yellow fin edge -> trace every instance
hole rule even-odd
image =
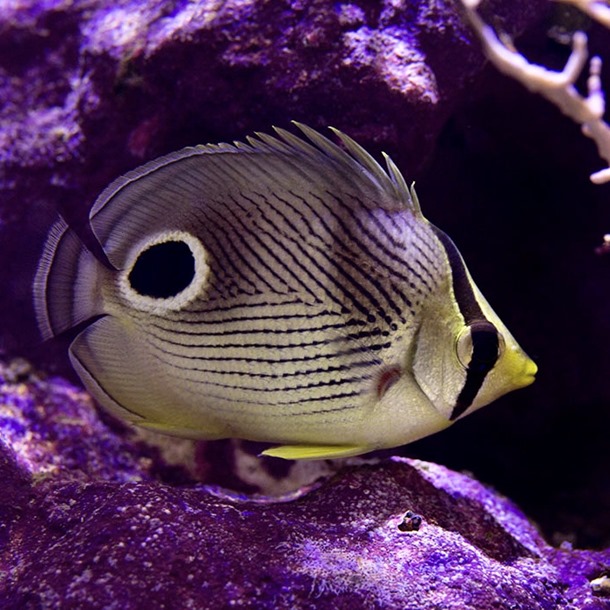
[[[355,456],[374,450],[370,447],[353,445],[329,445],[325,446],[303,445],[283,445],[266,449],[259,455],[280,458],[290,460],[307,460],[332,459]]]

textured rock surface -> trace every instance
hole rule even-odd
[[[610,607],[610,600],[593,592],[591,583],[610,569],[610,554],[550,548],[514,505],[467,476],[427,462],[397,458],[368,463],[354,461],[337,474],[274,501],[260,496],[247,496],[195,482],[182,472],[167,467],[158,453],[144,443],[135,444],[128,430],[113,428],[98,419],[88,398],[77,389],[57,379],[47,381],[16,374],[15,367],[0,370],[0,477],[4,485],[0,500],[0,607],[4,610],[58,608],[224,608],[234,606],[277,608],[402,608],[416,610],[477,608],[602,610]],[[402,522],[409,509],[422,517],[420,528],[405,532]]]

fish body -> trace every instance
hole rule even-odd
[[[160,158],[119,178],[102,193],[90,211],[90,225],[108,260],[100,262],[61,219],[50,231],[34,283],[34,301],[41,333],[46,339],[81,324],[85,326],[70,345],[70,360],[85,385],[103,408],[135,424],[178,436],[208,439],[234,437],[281,444],[265,453],[279,457],[305,459],[346,456],[401,445],[433,433],[509,391],[531,384],[537,369],[481,295],[452,240],[423,217],[417,197],[388,156],[386,170],[349,137],[336,131],[343,149],[307,126],[299,125],[308,141],[278,128],[276,137],[260,134],[244,143],[197,146]]]

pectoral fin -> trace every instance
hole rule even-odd
[[[323,445],[319,446],[309,445],[284,445],[282,446],[273,447],[262,452],[260,455],[280,458],[290,460],[307,460],[334,459],[359,455],[374,450],[370,447],[351,445]]]

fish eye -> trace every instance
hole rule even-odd
[[[456,341],[456,354],[461,365],[466,369],[469,365],[472,354],[472,339],[470,329],[470,327],[466,326],[460,331]]]
[[[456,343],[456,351],[458,359],[463,367],[470,370],[488,371],[492,368],[503,351],[504,341],[501,335],[493,324],[485,320],[478,320],[463,328],[458,337]]]
[[[125,298],[139,309],[149,310],[157,313],[161,310],[177,310],[195,298],[205,283],[209,272],[206,253],[200,241],[190,234],[180,231],[173,231],[146,239],[133,249],[127,269],[122,273],[119,281],[122,294]]]

